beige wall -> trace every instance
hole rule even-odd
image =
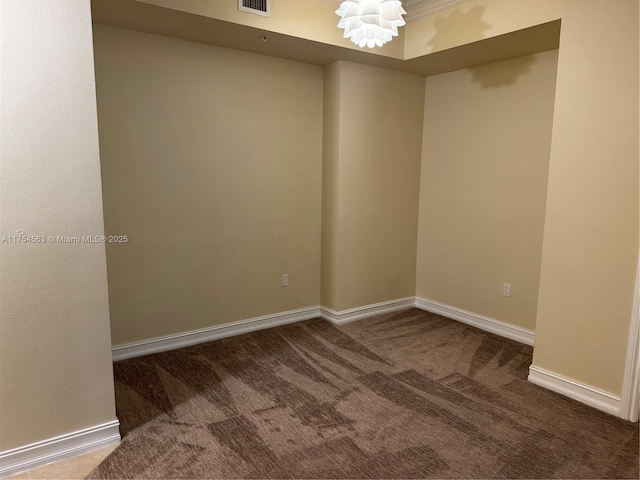
[[[320,238],[322,119],[322,71],[320,67],[222,48],[95,25],[95,54],[106,229],[109,234],[129,235],[129,244],[107,246],[112,331],[114,346],[122,344],[320,304]],[[289,287],[281,287],[281,274],[289,273]]]
[[[112,300],[120,306],[113,314],[116,344],[317,303],[319,299],[321,74],[320,68],[99,27],[96,40],[101,101],[101,130],[112,139],[103,139],[105,183],[109,233],[129,234],[128,246],[110,245]],[[620,394],[638,248],[638,1],[472,2],[407,24],[404,45],[395,40],[385,51],[387,55],[410,58],[562,18],[536,329],[535,365],[616,394]],[[2,234],[64,235],[101,234],[102,228],[88,2],[2,2]],[[100,245],[1,245],[0,451],[114,420],[104,250]],[[405,167],[394,171],[377,156],[371,164],[353,152],[369,152],[381,136],[374,125],[373,136],[362,137],[362,126],[346,144],[338,144],[336,231],[326,233],[339,239],[337,291],[346,293],[328,307],[343,309],[413,294],[410,257],[415,255],[415,234],[420,148],[384,153]],[[343,65],[345,104],[375,91],[401,102],[404,96],[380,85],[403,85],[415,100],[425,92],[417,80],[389,80],[391,74],[361,75],[366,67]],[[400,104],[418,123],[396,120],[411,131],[387,137],[419,144],[422,103]],[[340,120],[359,126],[358,108],[340,108],[350,116]],[[256,128],[239,132],[228,129],[239,121]],[[280,273],[291,274],[291,287],[280,288]],[[244,139],[249,138],[275,144],[262,150]],[[397,244],[393,228],[406,234],[407,244]],[[180,187],[185,176],[196,181],[190,189]],[[205,200],[212,208],[187,210]],[[238,93],[251,100],[235,103]],[[255,81],[240,74],[258,73]],[[258,87],[271,93],[261,97]]]
[[[346,62],[326,68],[325,113],[340,125],[325,125],[325,163],[323,183],[325,198],[332,197],[332,204],[325,204],[324,238],[333,243],[323,246],[323,306],[339,311],[405,297],[414,296],[418,201],[424,89],[424,77]]]
[[[480,2],[472,1],[460,7],[417,20],[406,31],[406,56],[415,56],[560,18],[562,22],[556,91],[537,318],[534,365],[615,394],[621,393],[638,250],[638,91],[638,1],[582,1]]]
[[[621,393],[638,251],[638,186],[639,82],[638,2],[588,3],[568,12],[563,22],[558,76],[539,299],[534,364],[616,394]]]
[[[271,16],[267,17],[239,11],[237,0],[217,0],[213,1],[191,0],[136,0],[140,2],[198,15],[263,29],[268,31],[281,33],[331,45],[336,45],[351,49],[361,49],[343,36],[344,30],[336,28],[340,18],[335,13],[341,2],[332,0],[271,0]],[[381,47],[365,50],[380,55],[402,59],[404,49],[403,32],[401,28],[398,37]]]
[[[418,245],[417,296],[449,305],[531,330],[535,329],[552,125],[556,70],[558,51],[551,51],[427,78],[426,93]],[[511,299],[501,295],[504,282],[512,285]]]
[[[0,452],[115,420],[105,253],[104,244],[55,244],[48,236],[103,235],[103,224],[89,0],[60,2],[1,2],[2,57],[1,202],[1,236],[11,236],[22,230],[24,235],[45,236],[46,244],[5,243],[0,243]]]
[[[340,99],[342,62],[335,62],[324,67],[323,123],[322,192],[321,284],[321,305],[330,308],[338,305],[338,284],[340,263],[338,262],[339,234],[339,181],[341,120]]]

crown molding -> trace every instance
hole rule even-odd
[[[407,13],[405,16],[405,21],[409,22],[440,11],[446,9],[465,3],[470,0],[404,0],[403,6]]]

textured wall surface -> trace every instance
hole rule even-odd
[[[129,237],[129,243],[107,245],[113,345],[118,345],[316,305],[320,302],[320,237],[322,122],[322,69],[317,66],[223,48],[97,25],[95,29],[96,73],[106,232]],[[281,274],[289,274],[289,287],[281,287]]]
[[[535,330],[550,150],[557,61],[558,51],[551,51],[427,78],[418,248],[417,296],[449,305],[531,330]],[[504,282],[512,285],[512,296],[508,298],[501,295]]]
[[[639,3],[634,0],[622,1],[557,1],[501,2],[474,1],[412,22],[406,33],[406,55],[414,56],[440,50],[558,19],[562,20],[557,76],[536,328],[534,365],[616,394],[621,392],[638,253],[639,214],[638,210],[639,58]]]
[[[338,307],[338,291],[339,266],[338,258],[339,206],[339,179],[341,118],[340,103],[342,62],[336,62],[324,67],[323,89],[323,127],[322,190],[321,287],[321,305],[331,308]]]
[[[124,147],[135,161],[117,166],[118,186],[105,196],[109,208],[124,212],[110,233],[138,234],[148,242],[132,256],[147,276],[114,276],[113,295],[143,310],[114,312],[124,334],[116,343],[182,331],[271,311],[318,304],[320,286],[320,152],[322,75],[320,68],[235,54],[225,60],[231,84],[252,67],[270,75],[283,101],[274,107],[284,121],[260,122],[256,136],[293,139],[269,159],[243,143],[244,136],[221,136],[209,121],[213,112],[202,99],[227,94],[211,81],[193,85],[194,71],[206,70],[210,46],[185,47],[173,40],[154,40],[165,45],[161,58],[144,56],[122,38],[104,64],[133,69],[135,61],[161,75],[133,82],[139,91],[111,92],[121,101],[112,105],[114,139],[110,147],[118,159]],[[411,58],[555,20],[562,20],[536,324],[535,365],[616,394],[621,390],[638,250],[638,1],[472,2],[413,21],[405,29],[404,55]],[[1,235],[77,236],[102,234],[102,215],[91,41],[89,1],[2,1],[2,146]],[[1,244],[0,341],[0,451],[114,419],[104,246],[93,244],[49,244]],[[336,176],[352,197],[337,197],[337,215],[347,205],[340,219],[348,236],[335,244],[346,252],[333,260],[346,268],[334,293],[348,292],[327,306],[341,310],[412,293],[411,267],[417,214],[419,147],[417,157],[405,158],[407,169],[386,168],[373,148],[374,163],[339,152],[354,168]],[[224,172],[207,171],[211,145],[193,143],[193,136],[219,135],[215,141],[255,161],[255,168],[230,159]],[[280,66],[305,84],[299,111],[312,112],[306,125],[312,150],[298,150],[300,122],[287,96],[300,86],[277,75]],[[224,307],[226,299],[243,302],[241,310],[218,317],[183,315],[204,298]],[[208,234],[197,239],[199,248],[184,243],[185,233],[205,224],[230,247],[222,252]],[[221,215],[230,221],[250,205],[264,212],[233,228],[217,229]],[[377,90],[378,75],[368,68],[363,90],[354,82],[354,98]],[[198,179],[198,188],[175,192],[165,186],[187,174]],[[216,207],[186,214],[180,202],[192,204],[203,197],[214,198]],[[390,219],[389,231],[404,231],[410,239],[398,250],[392,234],[378,230],[381,219]],[[185,163],[178,146],[185,143],[198,150],[202,163]],[[113,244],[115,271],[126,271],[126,250]],[[407,112],[419,106],[415,127],[422,132],[422,85]],[[283,190],[277,180],[273,191],[260,190],[286,173],[297,181]],[[248,113],[231,101],[226,112],[235,121]],[[279,276],[286,269],[292,276],[289,290],[279,288]],[[187,126],[179,115],[156,115],[187,111],[197,119]],[[213,286],[220,286],[221,298],[207,299]],[[267,115],[273,105],[261,101],[258,113]],[[405,211],[397,218],[386,197]],[[254,246],[239,241],[260,234]],[[312,239],[303,249],[296,250],[300,238]],[[202,262],[202,251],[206,253],[220,262]],[[161,287],[155,294],[146,289],[154,281]],[[127,325],[128,314],[143,321]],[[179,227],[167,236],[166,223]],[[189,2],[193,8],[203,8],[204,2]],[[350,109],[357,125],[359,109]],[[301,270],[290,270],[292,257]],[[403,94],[383,92],[402,101]],[[235,16],[228,4],[223,15]],[[252,89],[237,87],[245,97]],[[123,71],[98,74],[121,76]],[[401,172],[415,172],[408,180]],[[124,117],[130,124],[116,125]]]
[[[323,184],[326,211],[324,239],[334,243],[323,246],[323,288],[327,290],[322,305],[339,311],[415,295],[416,246],[424,93],[424,77],[348,62],[339,62],[328,70],[325,88],[325,112],[340,124],[325,126],[325,160]]]
[[[104,243],[58,243],[55,236],[103,235],[103,223],[90,12],[89,0],[58,2],[2,2],[2,54],[1,205],[0,284],[0,450],[5,450],[115,420],[105,252]],[[11,239],[16,233],[43,238],[46,243],[16,243]]]

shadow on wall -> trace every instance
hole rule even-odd
[[[460,9],[454,11],[447,16],[436,19],[434,23],[436,31],[427,44],[432,47],[432,51],[436,52],[456,46],[474,42],[485,38],[485,32],[492,26],[482,19],[487,6],[475,6],[464,12]]]
[[[486,38],[485,32],[492,26],[482,19],[487,6],[473,6],[466,11],[456,10],[447,16],[439,18],[434,22],[436,33],[428,42],[435,52],[456,46],[474,42]],[[473,81],[479,83],[485,88],[494,88],[514,84],[519,76],[530,72],[530,66],[535,60],[532,55],[519,57],[515,63],[511,63],[508,69],[485,68],[480,66],[473,69]]]
[[[534,55],[521,56],[510,60],[508,66],[503,63],[477,66],[472,69],[472,80],[477,83],[481,84],[483,88],[487,89],[500,87],[514,84],[519,76],[531,72],[530,66],[537,60]],[[500,68],[495,67],[500,64]]]

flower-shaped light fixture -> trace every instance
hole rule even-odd
[[[336,12],[341,18],[337,26],[345,30],[344,37],[361,47],[368,47],[381,46],[392,39],[392,37],[398,35],[398,27],[407,24],[402,17],[407,12],[403,9],[401,1],[397,0],[345,0]]]

